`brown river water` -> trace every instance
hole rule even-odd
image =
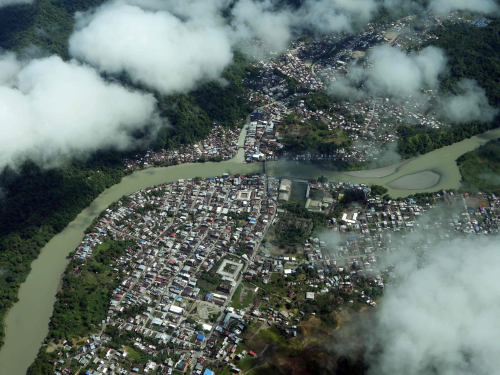
[[[0,375],[25,375],[28,367],[33,361],[48,331],[48,324],[53,311],[53,307],[60,278],[68,263],[67,255],[76,248],[83,237],[84,231],[101,211],[124,195],[158,184],[197,177],[206,177],[219,176],[224,173],[235,174],[262,173],[262,164],[258,163],[248,164],[242,163],[243,155],[241,149],[236,158],[229,161],[219,163],[187,164],[165,168],[153,168],[134,173],[102,193],[85,209],[60,233],[53,238],[42,250],[40,255],[32,264],[32,270],[20,288],[18,301],[9,312],[6,318],[7,332],[4,345],[0,352]],[[419,192],[427,192],[460,187],[460,174],[455,161],[462,154],[472,150],[492,139],[500,138],[500,128],[488,132],[415,158],[401,165],[374,171],[363,171],[345,174],[307,163],[285,162],[268,162],[268,175],[308,179],[312,179],[324,175],[331,181],[349,181],[355,183],[376,184],[386,186],[393,197],[402,197]],[[419,189],[412,189],[417,185]]]

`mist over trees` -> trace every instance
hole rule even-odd
[[[473,79],[485,90],[487,99],[495,106],[500,102],[500,79],[498,73],[500,69],[500,57],[498,53],[500,46],[500,21],[493,21],[488,27],[484,28],[471,27],[465,23],[455,24],[445,23],[445,28],[437,28],[435,32],[439,39],[430,41],[427,45],[432,45],[442,49],[446,52],[449,74],[443,76],[440,83],[440,92],[445,93],[457,93],[457,83],[464,79]],[[492,122],[473,122],[462,125],[453,125],[442,130],[437,130],[426,127],[418,126],[411,127],[401,126],[397,129],[399,137],[398,150],[403,158],[407,158],[443,147],[500,126],[500,119],[497,114]]]

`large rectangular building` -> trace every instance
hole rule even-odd
[[[279,189],[280,192],[289,193],[291,190],[291,184],[292,184],[291,180],[286,179],[282,179],[280,184]]]

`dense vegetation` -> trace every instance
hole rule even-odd
[[[444,28],[437,28],[434,33],[440,38],[428,43],[444,50],[448,60],[447,64],[450,70],[450,74],[445,77],[440,84],[443,91],[453,91],[455,83],[462,79],[466,78],[475,79],[481,87],[485,89],[490,102],[494,105],[500,103],[500,78],[498,74],[500,70],[500,57],[498,52],[500,48],[500,21],[494,21],[488,26],[483,28],[475,27],[466,23],[460,23],[456,24],[446,23]]]
[[[69,58],[68,51],[68,43],[69,37],[73,29],[74,20],[73,15],[75,11],[84,11],[94,6],[102,4],[104,0],[36,0],[30,5],[11,6],[0,8],[0,47],[10,50],[20,52],[25,48],[32,46],[36,46],[46,53],[55,53],[65,59]]]
[[[64,338],[69,339],[73,337],[84,337],[106,317],[112,292],[119,284],[119,275],[115,273],[110,265],[113,258],[118,258],[124,254],[127,246],[135,247],[135,241],[110,241],[100,251],[96,251],[94,255],[85,265],[81,266],[81,261],[72,261],[68,266],[63,279],[62,290],[58,293],[53,315],[49,327],[49,338],[57,341]]]
[[[115,273],[110,263],[113,258],[117,258],[125,254],[127,246],[135,247],[135,241],[126,241],[118,242],[110,240],[94,250],[92,258],[83,265],[81,260],[73,260],[68,266],[63,277],[61,291],[58,292],[53,315],[49,324],[49,337],[56,343],[64,339],[70,341],[74,338],[79,339],[89,334],[106,317],[112,292],[119,284],[120,278],[119,274]],[[43,348],[29,369],[28,374],[52,374],[54,370],[53,366],[48,363],[49,356]]]
[[[397,131],[399,136],[398,151],[403,159],[409,158],[421,154],[427,153],[439,148],[444,147],[482,133],[500,125],[497,120],[495,123],[473,123],[465,125],[456,125],[444,130],[435,129],[420,125],[411,127],[407,126],[398,126]]]
[[[500,194],[500,140],[492,140],[475,150],[462,155],[457,161],[462,177],[462,190],[472,193],[480,192]]]
[[[17,293],[20,283],[24,282],[30,270],[31,263],[38,255],[41,249],[52,237],[63,229],[80,211],[91,203],[103,190],[120,181],[124,174],[119,155],[106,154],[100,153],[85,161],[74,161],[56,169],[44,170],[32,162],[27,162],[17,171],[6,169],[0,175],[3,196],[0,202],[0,267],[2,271],[0,277],[0,318],[3,319],[9,307],[17,301]],[[4,331],[2,325],[0,333],[0,343],[3,343]]]
[[[444,77],[441,82],[441,92],[454,92],[456,83],[462,79],[467,78],[476,80],[481,87],[485,89],[491,105],[496,106],[500,103],[500,77],[497,73],[500,69],[500,56],[498,52],[500,48],[500,22],[494,20],[488,27],[480,28],[464,23],[455,24],[445,23],[443,28],[436,29],[435,33],[440,39],[430,41],[426,45],[433,45],[444,50],[448,59],[449,74]],[[475,123],[463,125],[456,125],[444,130],[437,130],[425,127],[413,127],[399,126],[398,131],[400,138],[398,146],[400,154],[404,158],[426,153],[438,148],[457,142],[496,127],[500,126],[500,120],[498,116],[492,123]]]
[[[244,96],[243,78],[252,72],[241,55],[236,53],[233,64],[221,75],[230,83],[224,86],[214,82],[206,84],[191,93],[159,98],[162,116],[167,117],[173,126],[161,130],[157,138],[155,149],[172,148],[177,147],[183,144],[190,144],[207,136],[213,127],[214,121],[226,127],[234,127],[239,125],[242,121],[252,110]]]

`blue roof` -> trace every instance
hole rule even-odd
[[[196,338],[198,340],[204,340],[205,336],[202,334],[198,334]]]
[[[202,374],[205,375],[212,375],[213,373],[214,372],[208,369],[205,369],[204,373]]]

